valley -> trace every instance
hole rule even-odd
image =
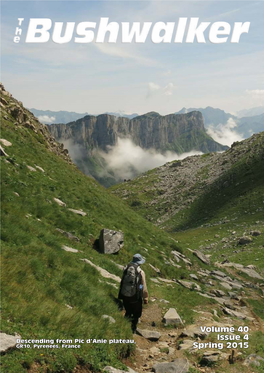
[[[56,128],[65,138],[71,130],[84,145],[86,132],[93,132],[86,149],[100,144],[105,147],[130,128],[135,140],[146,147],[155,145],[155,137],[151,132],[158,123],[164,124],[157,136],[165,135],[170,123],[178,122],[177,131],[188,125],[195,127],[194,143],[207,147],[212,146],[212,153],[194,156],[168,163],[135,178],[107,189],[78,169],[62,144],[58,143],[48,129],[1,85],[1,187],[2,214],[1,251],[2,315],[1,338],[9,347],[1,350],[1,370],[8,373],[65,372],[128,372],[235,373],[263,373],[264,345],[264,205],[264,158],[263,133],[257,134],[221,153],[215,153],[219,145],[205,134],[201,114],[195,113],[165,118],[153,113],[133,122],[108,116],[83,118],[68,127],[62,126]],[[142,267],[145,271],[150,295],[149,304],[145,305],[137,333],[133,335],[117,298],[122,269],[137,251],[147,259]],[[13,339],[19,338],[25,340],[93,340],[128,340],[136,343],[113,343],[81,344],[80,348],[37,349],[25,348],[17,349]],[[217,333],[208,331],[202,327],[235,328],[235,334],[248,335],[248,346],[217,349],[209,349],[209,345],[217,342]],[[123,239],[117,254],[100,253],[97,248],[99,237],[103,229],[123,233]],[[184,135],[170,144],[174,149],[185,149]],[[151,131],[141,136],[141,120]],[[197,349],[195,343],[209,343],[205,349]],[[94,124],[99,119],[102,130],[97,133]],[[168,137],[164,137],[164,145],[166,149]]]

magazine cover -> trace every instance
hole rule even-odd
[[[0,370],[4,373],[243,373],[264,373],[264,8],[264,1],[1,1],[1,134],[0,138],[1,170],[1,357]]]

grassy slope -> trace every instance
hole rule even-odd
[[[145,220],[94,181],[81,173],[76,167],[68,163],[48,150],[42,135],[22,126],[16,126],[10,115],[7,120],[3,119],[1,137],[11,142],[13,146],[6,148],[11,164],[1,157],[2,169],[2,304],[3,312],[1,331],[8,333],[19,333],[24,338],[109,338],[132,337],[128,323],[123,318],[116,304],[117,290],[106,282],[95,269],[80,261],[81,258],[88,258],[114,274],[121,276],[121,271],[110,261],[113,260],[121,264],[127,263],[135,252],[139,252],[145,256],[149,262],[161,269],[162,276],[170,278],[187,276],[184,267],[176,272],[174,268],[165,265],[160,250],[169,257],[171,250],[175,248],[175,243],[168,235]],[[4,371],[21,373],[35,361],[50,368],[52,372],[70,371],[77,364],[91,364],[94,370],[100,369],[107,364],[118,366],[118,359],[129,353],[132,345],[100,345],[94,346],[86,345],[80,350],[26,350],[14,351],[3,356],[2,361]],[[204,298],[181,287],[177,286],[162,291],[162,297],[169,299],[188,323],[193,321],[193,308],[197,305],[205,303]],[[99,237],[100,230],[104,227],[123,231],[125,235],[125,246],[117,256],[111,257],[100,255],[92,248],[94,240]],[[87,216],[81,217],[56,204],[53,197],[59,198],[71,208],[82,209],[87,212]],[[56,231],[56,227],[71,232],[81,239],[80,243],[74,243]],[[104,314],[112,315],[118,321],[113,326],[100,318]],[[64,244],[83,251],[80,253],[68,253],[60,248]],[[160,290],[148,280],[151,295],[159,295]],[[147,279],[157,275],[146,263],[145,267]],[[39,170],[32,172],[26,166],[38,165],[44,169],[44,173]],[[183,296],[186,302],[180,302]],[[74,309],[69,309],[66,305],[70,305]]]
[[[253,142],[257,153],[251,152],[250,146],[247,152],[226,172],[216,179],[216,181],[209,185],[204,184],[208,176],[208,167],[213,168],[214,164],[212,163],[198,171],[199,181],[189,190],[180,194],[184,198],[178,199],[176,203],[185,206],[180,211],[168,219],[162,224],[167,231],[185,230],[189,228],[194,228],[206,223],[214,223],[225,217],[228,219],[247,219],[248,214],[255,220],[263,218],[263,212],[264,204],[263,200],[264,190],[264,132],[258,135],[258,138]],[[163,181],[157,168],[146,173],[128,183],[124,183],[110,188],[114,193],[126,199],[127,203],[143,216],[151,216],[155,222],[160,216],[159,211],[163,212],[174,203],[162,198],[158,199],[156,204],[150,205],[153,198],[163,194],[164,190],[158,188]],[[195,195],[202,189],[203,190],[200,196],[192,203],[187,206],[183,205],[191,193]],[[167,187],[173,190],[173,176]],[[178,160],[170,163],[171,169],[178,164]],[[183,190],[186,183],[188,184],[188,180],[182,180]],[[210,154],[201,156],[201,162]],[[145,208],[145,202],[148,202],[148,209]],[[155,183],[155,190],[150,189]],[[129,189],[129,195],[125,192]],[[168,170],[168,174],[173,171]],[[232,153],[229,152],[232,158]]]

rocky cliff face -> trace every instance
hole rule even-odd
[[[120,143],[117,139],[130,139],[134,145],[139,147],[147,152],[165,154],[168,150],[180,154],[192,151],[200,151],[204,153],[222,151],[228,148],[215,142],[205,131],[202,114],[197,111],[185,114],[174,114],[162,116],[155,112],[151,112],[132,119],[105,114],[94,116],[88,115],[83,118],[67,124],[53,124],[48,127],[52,135],[68,149],[71,157],[81,171],[88,175],[92,176],[105,186],[110,186],[123,180],[123,172],[116,172],[109,163],[109,150],[111,151]],[[130,164],[126,164],[125,169],[131,171],[129,178],[137,176],[141,171]],[[157,167],[154,163],[150,168]],[[124,158],[129,158],[127,153]],[[102,151],[105,153],[102,157]]]
[[[74,143],[84,145],[89,149],[99,148],[107,152],[107,146],[115,146],[119,138],[130,138],[134,144],[138,145],[145,149],[151,148],[162,151],[171,150],[181,153],[192,150],[199,150],[204,152],[221,151],[227,148],[217,143],[209,136],[205,132],[202,114],[199,112],[192,112],[187,114],[171,115],[162,116],[155,112],[151,112],[141,116],[131,119],[104,114],[97,116],[87,116],[74,122],[66,124],[52,124],[49,128],[52,135],[59,141],[72,140]]]
[[[4,86],[0,82],[0,104],[2,115],[3,120],[11,122],[15,124],[17,129],[21,129],[23,127],[33,131],[35,134],[40,135],[41,141],[39,142],[43,142],[43,137],[45,146],[51,151],[65,159],[68,163],[72,163],[72,162],[68,154],[68,150],[64,148],[63,144],[57,143],[54,138],[50,133],[47,126],[39,122],[39,120],[28,110],[24,107],[22,103],[14,98],[9,92],[5,90]]]

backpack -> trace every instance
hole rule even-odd
[[[142,297],[142,293],[141,288],[142,278],[141,274],[138,270],[138,265],[133,263],[129,263],[127,267],[125,268],[121,282],[120,287],[118,299],[125,299],[131,301],[137,301],[141,299]]]

